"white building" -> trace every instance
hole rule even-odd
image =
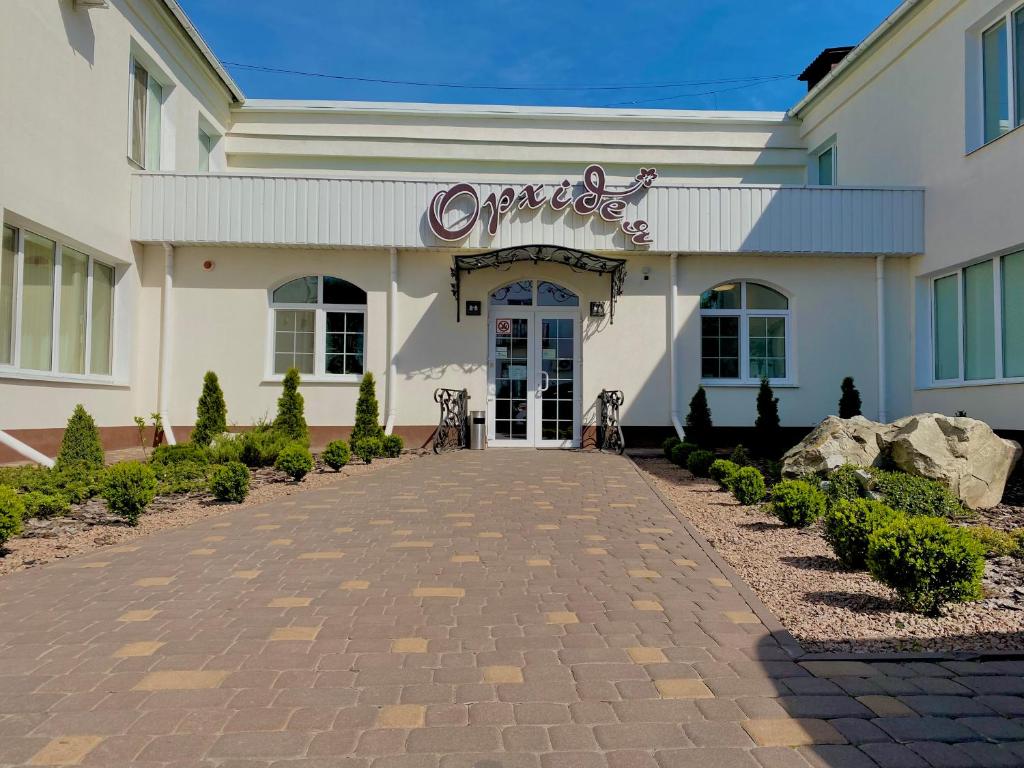
[[[273,414],[282,372],[293,364],[302,370],[307,417],[318,443],[350,426],[361,373],[374,372],[388,425],[417,445],[427,441],[438,419],[435,388],[467,389],[471,408],[486,408],[492,444],[570,446],[586,442],[601,389],[623,390],[627,441],[668,434],[699,384],[706,386],[717,426],[752,426],[757,379],[771,378],[784,426],[806,428],[835,411],[842,377],[855,376],[867,416],[889,420],[917,411],[965,412],[1007,431],[1024,430],[1024,221],[1019,212],[1024,158],[1024,2],[907,0],[852,52],[828,50],[805,74],[815,86],[788,114],[246,100],[174,0],[8,0],[0,6],[0,201],[4,230],[0,277],[0,437],[52,455],[67,417],[79,401],[98,419],[108,448],[135,442],[134,416],[160,412],[179,440],[187,437],[205,370],[219,373],[232,423],[242,427]]]

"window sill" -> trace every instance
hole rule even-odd
[[[0,368],[0,379],[35,381],[68,384],[75,384],[94,387],[129,388],[129,381],[116,379],[112,377],[94,376],[67,374],[56,374],[49,372],[7,368]]]
[[[1024,377],[1009,378],[988,380],[941,381],[915,387],[913,391],[923,391],[947,389],[959,389],[977,387],[999,386],[1024,384]]]
[[[758,388],[760,385],[760,380],[744,380],[702,379],[699,384],[704,387],[737,388]],[[791,380],[769,380],[770,386],[774,389],[794,389],[799,388],[799,384]]]
[[[300,374],[301,381],[301,385],[309,384],[322,385],[357,385],[361,383],[363,376],[351,374],[345,375],[325,375],[321,376],[305,375]],[[261,385],[281,384],[284,379],[284,375],[276,374],[272,374],[264,377],[261,381]]]

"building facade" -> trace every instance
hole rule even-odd
[[[0,287],[0,460],[16,460],[26,445],[51,456],[68,415],[79,401],[97,418],[109,448],[137,440],[133,417],[157,412],[179,441],[188,436],[205,370],[218,372],[234,426],[273,416],[283,371],[299,367],[314,443],[347,432],[362,374],[374,373],[388,427],[418,445],[428,440],[438,420],[436,388],[467,389],[472,409],[486,410],[492,446],[572,447],[587,443],[602,389],[622,390],[626,433],[647,440],[679,427],[690,395],[704,384],[718,426],[752,426],[758,380],[771,379],[785,427],[809,427],[836,409],[842,377],[856,378],[868,417],[890,420],[920,410],[965,411],[1004,430],[1024,430],[1024,223],[1013,213],[1024,168],[1024,15],[1013,3],[907,0],[861,45],[847,53],[788,114],[247,100],[173,0],[13,0],[0,7],[0,204],[4,225]]]

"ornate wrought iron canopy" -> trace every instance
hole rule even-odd
[[[587,272],[610,276],[610,320],[614,322],[616,299],[622,294],[626,273],[626,259],[599,256],[591,253],[563,247],[542,245],[529,245],[475,254],[455,255],[451,269],[451,288],[457,304],[457,320],[461,321],[461,305],[460,294],[461,274],[487,268],[507,269],[517,262],[552,263],[564,265],[576,272]]]

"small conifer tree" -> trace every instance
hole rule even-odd
[[[690,402],[684,430],[687,441],[703,448],[708,448],[712,446],[712,417],[704,387],[700,385]]]
[[[57,468],[61,469],[77,465],[97,470],[104,466],[104,452],[96,425],[92,417],[81,404],[77,404],[68,422],[62,438],[61,446],[56,461]]]
[[[379,422],[379,407],[375,390],[375,382],[372,372],[365,373],[361,382],[356,406],[355,421],[350,440],[350,445],[354,446],[360,441],[366,439],[383,438],[383,429]]]
[[[770,457],[778,455],[781,451],[781,435],[780,420],[778,410],[778,398],[776,398],[767,378],[762,378],[757,397],[757,417],[755,423],[755,444],[760,455]]]
[[[283,390],[277,404],[277,415],[273,423],[274,431],[286,437],[289,441],[301,443],[307,447],[309,443],[309,430],[304,415],[304,398],[298,390],[300,383],[300,375],[297,369],[293,367],[288,370],[283,381]]]
[[[214,437],[227,431],[227,410],[225,400],[216,373],[209,371],[205,374],[202,392],[198,402],[196,424],[191,436],[191,441],[198,445],[209,446]]]
[[[848,419],[861,414],[861,408],[862,404],[859,392],[855,386],[853,377],[848,376],[843,379],[841,386],[841,398],[839,402],[839,416],[844,419]]]

